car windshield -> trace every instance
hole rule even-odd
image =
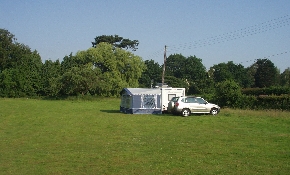
[[[206,104],[207,102],[202,98],[196,98],[198,102],[198,103],[202,104]]]

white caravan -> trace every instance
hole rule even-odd
[[[165,88],[160,88],[161,90],[161,102],[162,112],[167,112],[168,104],[170,100],[174,97],[186,96],[185,95],[185,88],[176,88],[166,87],[168,88],[163,87]]]

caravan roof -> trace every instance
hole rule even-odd
[[[124,88],[123,91],[125,91],[130,95],[146,94],[161,94],[161,90],[159,88],[155,89],[147,88]]]

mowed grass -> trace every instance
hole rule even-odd
[[[92,101],[57,101],[26,99],[0,99],[0,174],[143,174],[266,174],[289,174],[290,170],[290,113],[278,111],[254,111],[223,109],[218,116],[204,115],[191,116],[186,118],[167,114],[161,115],[141,115],[123,114],[119,112],[120,99],[108,98]]]

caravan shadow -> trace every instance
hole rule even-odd
[[[100,110],[101,112],[110,113],[121,113],[120,110]]]

